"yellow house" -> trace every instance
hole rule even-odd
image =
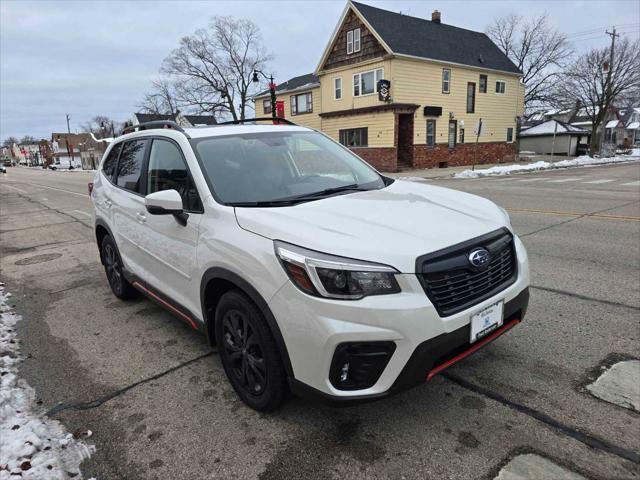
[[[314,73],[296,77],[277,87],[277,98],[285,102],[285,116],[296,123],[323,131],[383,171],[396,171],[403,168],[425,168],[497,161],[515,156],[516,125],[524,110],[524,87],[521,81],[522,73],[485,34],[443,24],[438,10],[433,12],[431,21],[392,12],[349,1]],[[255,97],[257,117],[271,112],[268,92],[263,92]]]

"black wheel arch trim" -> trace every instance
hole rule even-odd
[[[95,223],[94,230],[94,234],[96,234],[96,240],[100,256],[101,263],[104,265],[104,261],[102,257],[102,246],[98,241],[97,232],[97,228],[100,227],[104,228],[112,239],[117,248],[118,248],[115,237],[112,231],[105,221],[99,218],[96,218]]]
[[[206,301],[205,294],[207,284],[212,280],[221,279],[229,282],[235,285],[247,295],[258,307],[264,316],[273,335],[287,375],[290,379],[294,378],[293,370],[287,348],[279,326],[267,303],[257,290],[247,281],[237,274],[224,268],[218,267],[212,267],[205,272],[201,281],[200,294],[203,318],[208,339],[210,339],[209,331],[211,318],[210,320],[206,307]]]

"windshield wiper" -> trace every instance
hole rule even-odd
[[[258,201],[237,202],[227,203],[225,205],[236,207],[266,207],[287,206],[294,205],[298,202],[294,200],[284,199],[278,199],[280,200]]]
[[[319,191],[281,199],[285,201],[289,200],[300,201],[309,200],[323,197],[338,193],[352,191],[367,191],[371,189],[367,188],[363,188],[354,183],[354,184],[343,185],[341,186],[329,188]]]

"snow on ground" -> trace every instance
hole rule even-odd
[[[77,480],[82,478],[79,468],[80,463],[94,452],[95,447],[78,440],[68,433],[60,422],[42,416],[36,404],[35,391],[22,379],[18,378],[18,367],[20,362],[19,345],[14,325],[21,319],[8,304],[10,294],[5,291],[4,284],[0,283],[0,480],[10,479],[55,480],[73,478]]]
[[[553,169],[607,164],[637,160],[636,151],[634,150],[632,156],[619,156],[604,158],[594,158],[587,156],[582,156],[569,160],[564,160],[556,162],[552,162],[540,161],[528,164],[497,166],[486,169],[467,170],[454,174],[453,178],[474,178],[490,176],[508,175],[514,173]]]

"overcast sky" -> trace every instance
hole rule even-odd
[[[278,81],[313,71],[345,5],[346,1],[234,1],[171,1],[149,2],[117,1],[104,2],[78,1],[71,2],[53,1],[31,2],[0,0],[0,137],[29,135],[49,139],[52,132],[66,131],[65,113],[70,113],[72,131],[96,114],[106,115],[120,121],[129,119],[157,73],[162,60],[178,43],[179,38],[207,25],[209,17],[221,15],[249,18],[261,27],[266,46],[276,56],[270,67]],[[528,17],[547,11],[553,24],[572,37],[577,50],[609,44],[604,30],[618,24],[626,35],[637,37],[640,18],[640,4],[637,0],[605,1],[414,1],[406,0],[364,1],[374,6],[429,19],[433,9],[440,9],[443,23],[481,31],[495,18],[511,12]],[[596,29],[594,34],[572,35]]]

